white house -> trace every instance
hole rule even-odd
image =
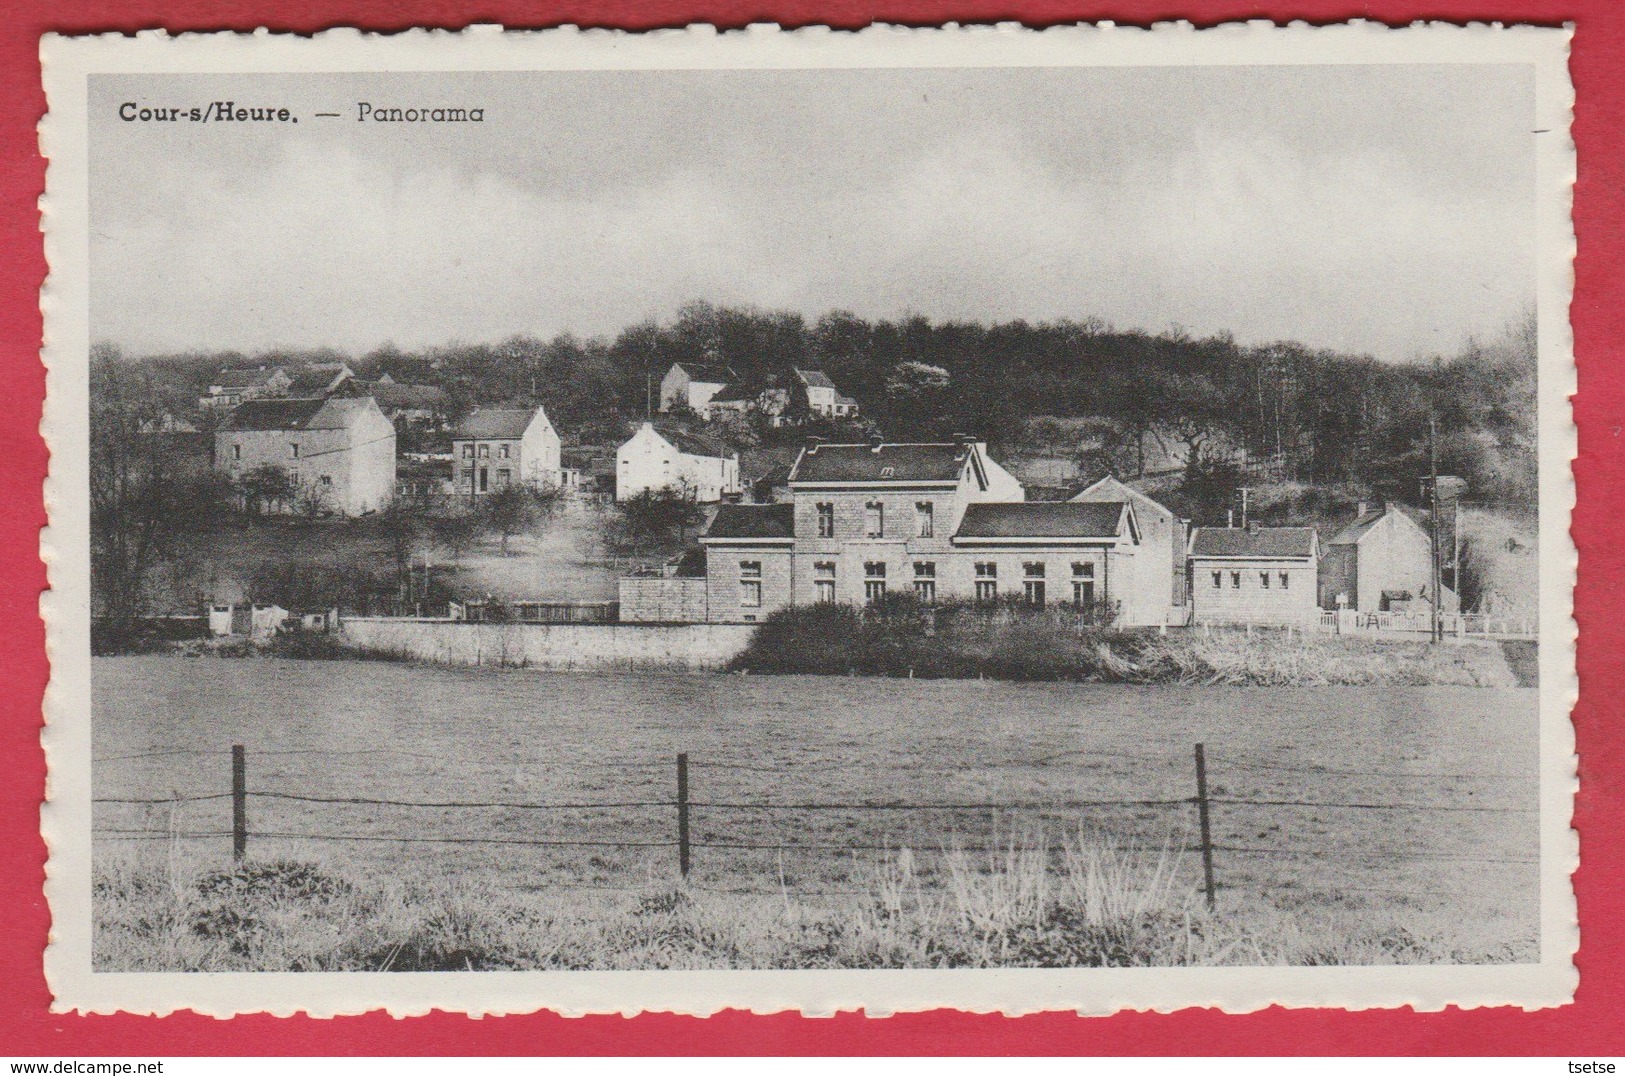
[[[1136,585],[1124,591],[1125,606],[1132,602],[1145,606],[1125,612],[1125,619],[1134,623],[1157,624],[1183,624],[1187,621],[1186,584],[1186,524],[1174,512],[1147,495],[1108,474],[1070,499],[1076,502],[1128,502],[1133,505],[1141,534],[1140,548],[1129,568],[1139,577]]]
[[[1389,611],[1403,603],[1418,601],[1431,604],[1432,582],[1432,539],[1424,521],[1404,506],[1380,504],[1373,507],[1361,503],[1354,519],[1326,542],[1319,568],[1320,605],[1326,609],[1345,608],[1364,613]],[[1456,612],[1457,596],[1449,587],[1442,587],[1444,612]]]
[[[468,415],[452,433],[455,484],[458,494],[478,496],[516,484],[535,487],[560,485],[563,477],[561,439],[541,406],[534,409],[478,409]]]
[[[1192,529],[1187,548],[1187,588],[1194,620],[1201,623],[1310,624],[1319,619],[1316,597],[1319,551],[1316,531],[1311,527],[1261,527],[1254,523],[1245,528],[1200,527]]]
[[[661,381],[659,410],[664,413],[682,405],[702,414],[714,395],[737,377],[733,370],[722,364],[693,362],[679,362],[672,365]]]
[[[688,493],[700,502],[714,502],[741,492],[738,457],[710,439],[669,429],[659,429],[646,421],[617,451],[616,478],[616,499],[622,501],[645,491],[671,489]]]
[[[247,402],[236,408],[215,433],[215,467],[238,479],[264,464],[283,468],[302,498],[319,498],[323,507],[344,515],[358,515],[386,507],[395,496],[395,429],[370,397],[316,399],[264,399]]]
[[[229,408],[260,398],[285,396],[291,383],[290,375],[283,368],[262,366],[254,368],[224,368],[212,378],[208,388],[208,394],[200,398],[199,403],[203,408]]]

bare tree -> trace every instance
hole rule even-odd
[[[115,348],[100,345],[92,351],[89,472],[92,587],[95,602],[115,646],[130,639],[135,619],[143,612],[143,591],[154,568],[177,550],[191,534],[217,520],[226,507],[225,481],[208,469],[179,460],[167,438],[153,434],[164,412],[162,400],[145,369],[124,359]]]

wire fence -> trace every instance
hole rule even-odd
[[[230,790],[159,796],[97,796],[98,807],[170,809],[170,825],[99,825],[92,833],[98,841],[230,841],[231,858],[241,863],[252,842],[635,851],[666,856],[675,876],[689,881],[698,857],[773,852],[778,858],[777,889],[691,887],[726,893],[781,892],[788,888],[782,857],[922,854],[1061,855],[1061,847],[1034,837],[1032,826],[1050,819],[1132,812],[1140,821],[1161,820],[1166,834],[1159,848],[1143,840],[1101,839],[1096,846],[1118,852],[1148,851],[1199,856],[1202,894],[1211,908],[1220,888],[1242,888],[1251,860],[1298,862],[1318,876],[1338,875],[1341,891],[1392,894],[1431,899],[1467,893],[1369,884],[1369,867],[1389,864],[1516,866],[1539,863],[1533,855],[1495,854],[1467,833],[1468,852],[1391,845],[1334,863],[1324,840],[1309,848],[1270,843],[1300,830],[1324,838],[1327,824],[1358,831],[1361,824],[1325,823],[1325,816],[1370,814],[1413,819],[1401,832],[1412,835],[1449,832],[1451,818],[1533,819],[1535,777],[1502,772],[1474,773],[1341,768],[1220,757],[1219,766],[1232,777],[1254,772],[1303,784],[1315,778],[1323,791],[1308,795],[1261,791],[1244,796],[1216,783],[1205,744],[1195,744],[1190,760],[1188,795],[998,799],[758,798],[703,794],[692,778],[698,773],[798,774],[849,773],[865,764],[813,762],[787,767],[721,759],[692,761],[686,752],[672,758],[557,765],[560,769],[640,776],[646,788],[662,768],[671,774],[670,795],[536,800],[526,798],[452,799],[361,796],[249,786],[248,753],[241,744],[219,751],[155,751],[98,758],[96,763],[123,763],[181,755],[229,759]],[[980,761],[973,769],[992,773],[1008,767],[1087,774],[1101,762],[1174,765],[1172,755],[1078,749],[1033,758]],[[595,814],[635,825],[633,834],[607,833],[603,818],[585,821],[585,832],[534,836],[497,832],[490,812]],[[187,829],[177,822],[182,807],[228,800],[231,806],[231,827]],[[936,846],[887,834],[878,839],[859,824],[862,818],[909,819],[937,836]],[[400,829],[378,833],[344,828],[343,808],[374,808],[396,819]],[[1401,782],[1405,798],[1334,794],[1327,784],[1355,779]],[[310,826],[250,825],[253,805],[302,807]],[[735,835],[737,818],[789,819],[796,829],[791,839]],[[420,829],[415,812],[452,812],[474,819],[472,835]],[[394,754],[430,760],[438,756],[383,748],[352,751],[257,751],[255,757]],[[643,892],[648,888],[597,881],[549,883],[548,888]],[[899,774],[963,773],[965,767],[878,764]],[[860,895],[865,889],[797,889],[806,895]],[[1519,788],[1523,802],[1507,802],[1506,791]],[[817,818],[824,829],[817,833],[801,820]],[[1215,837],[1221,826],[1243,839]],[[713,824],[697,833],[697,818]],[[1271,841],[1246,841],[1249,832]],[[728,878],[727,863],[712,862]]]

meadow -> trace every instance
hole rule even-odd
[[[95,796],[106,801],[218,794],[229,790],[229,745],[246,746],[249,791],[405,803],[489,802],[481,808],[290,800],[250,795],[247,866],[231,870],[228,799],[95,806],[98,968],[350,967],[955,966],[959,964],[1502,961],[1536,957],[1536,711],[1534,690],[1442,687],[1254,687],[901,680],[869,677],[603,675],[433,668],[389,663],[137,656],[93,662]],[[1213,810],[1218,904],[1206,911],[1195,844],[1193,745],[1205,743]],[[674,839],[675,758],[689,754],[694,861],[680,879]]]

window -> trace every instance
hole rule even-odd
[[[502,468],[497,471],[497,482],[498,488],[504,488],[511,484],[511,471],[506,468]]]
[[[478,456],[481,458],[488,458],[490,446],[487,444],[482,444],[478,446]]]
[[[814,566],[815,584],[815,596],[817,601],[831,603],[835,602],[835,583],[836,567],[834,562],[815,562]]]
[[[1269,589],[1270,585],[1270,573],[1267,571],[1263,571],[1259,573],[1261,589]]]
[[[1239,589],[1241,582],[1241,571],[1232,571],[1230,574],[1231,585],[1233,589]]]
[[[1042,606],[1045,602],[1046,597],[1045,588],[1045,564],[1041,562],[1024,562],[1023,566],[1024,584],[1024,599],[1029,605]]]
[[[890,479],[895,477],[895,466],[883,466],[880,473],[880,477],[883,479]]]
[[[821,503],[816,505],[818,538],[833,538],[835,530],[834,517],[834,505],[830,503]]]
[[[498,457],[504,459],[508,459],[510,455],[510,446],[506,444],[503,444],[498,447]]]
[[[332,484],[332,480],[331,475],[324,475],[326,474],[320,476],[319,480],[319,484],[323,486],[330,487]]]
[[[1093,579],[1095,575],[1095,564],[1092,562],[1074,562],[1072,565],[1072,573],[1075,578],[1086,579]]]
[[[1284,590],[1289,588],[1289,573],[1285,571],[1282,571],[1278,573],[1280,588]]]
[[[1083,579],[1075,579],[1072,584],[1073,602],[1080,610],[1093,606],[1095,599],[1095,584],[1093,580]]]
[[[921,538],[932,538],[934,534],[934,506],[932,502],[917,502],[916,508],[917,535]]]
[[[867,602],[874,603],[885,597],[887,591],[886,576],[886,566],[884,562],[866,562],[864,566],[865,574],[865,596]]]
[[[292,443],[289,445],[290,451],[290,458],[297,459],[300,457],[300,447],[298,443]]]
[[[982,603],[991,603],[997,599],[997,565],[993,562],[977,562],[975,566],[975,599]]]
[[[762,570],[760,561],[741,561],[739,565],[740,577],[740,604],[744,607],[756,608],[761,606],[762,592]]]
[[[241,444],[232,444],[232,459],[235,461],[240,461],[242,457],[242,448]]]
[[[464,443],[462,447],[462,456],[468,459],[472,459],[474,455],[474,445],[471,443]]]
[[[296,467],[288,469],[288,476],[290,483],[296,486],[300,484],[301,480],[301,471]]]
[[[936,596],[935,562],[915,562],[913,566],[914,572],[914,588],[916,597],[923,603],[929,604],[934,603]]]
[[[1212,579],[1212,585],[1215,589],[1221,587],[1222,571],[1214,571],[1211,573]]]
[[[872,539],[882,538],[884,533],[884,506],[882,502],[876,501],[866,503],[865,512],[865,537]]]

